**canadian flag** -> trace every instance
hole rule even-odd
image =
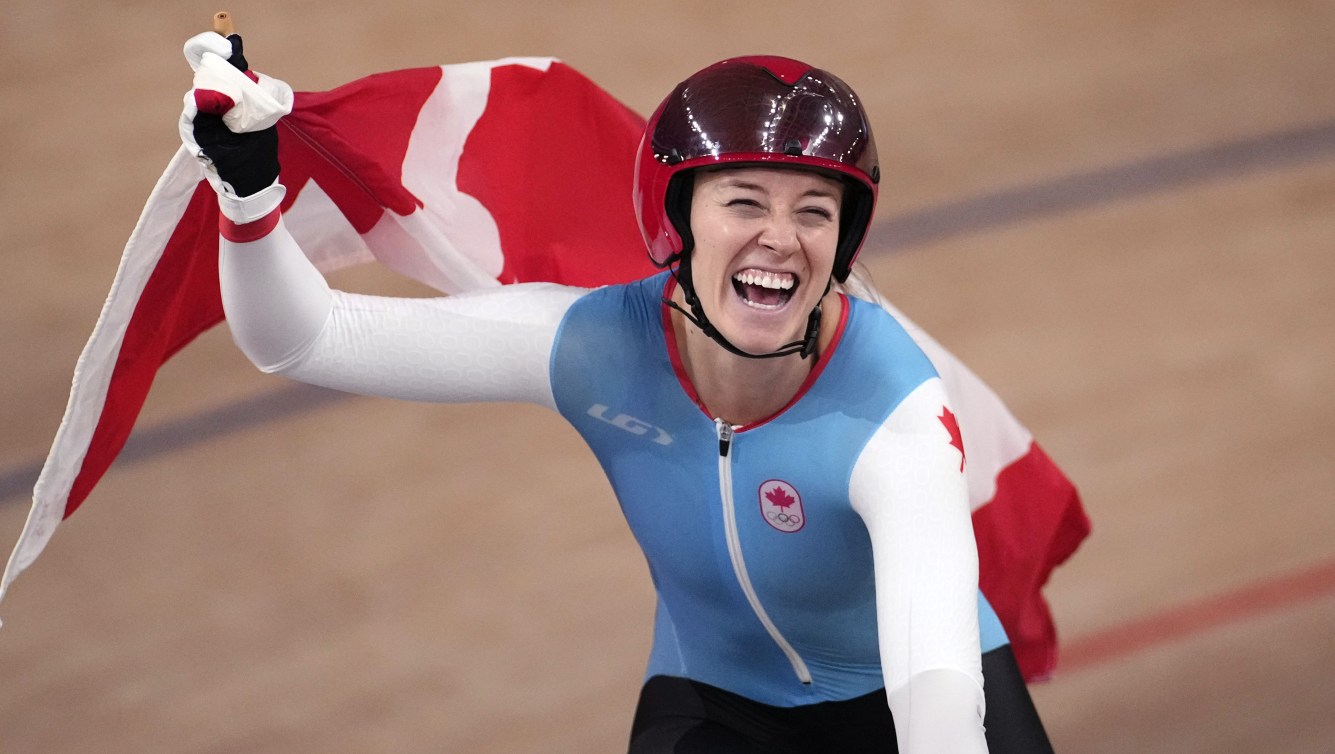
[[[636,226],[630,197],[633,157],[645,121],[571,67],[552,59],[511,59],[376,74],[330,91],[298,94],[293,112],[279,123],[285,223],[315,264],[325,272],[374,261],[447,294],[524,281],[594,286],[628,281],[652,273]],[[223,318],[217,279],[217,202],[196,160],[181,149],[172,160],[151,194],[125,249],[108,298],[76,367],[66,412],[35,488],[31,512],[0,583],[0,599],[16,576],[34,562],[60,523],[80,506],[123,448],[160,365]],[[1002,619],[1027,678],[1045,676],[1055,665],[1056,637],[1041,590],[1052,569],[1071,555],[1090,528],[1074,488],[989,388],[928,336],[905,321],[946,380],[968,455],[967,473],[980,555],[982,587]],[[883,303],[874,290],[854,291]]]

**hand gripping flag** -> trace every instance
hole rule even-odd
[[[325,272],[374,261],[447,294],[524,281],[547,281],[586,287],[629,281],[654,272],[643,251],[630,200],[633,161],[644,120],[573,69],[552,59],[506,59],[371,75],[328,92],[298,93],[293,112],[279,123],[285,223],[312,261]],[[168,358],[223,319],[217,276],[217,202],[198,162],[183,149],[174,156],[152,193],[125,250],[106,302],[76,367],[65,415],[35,487],[31,512],[0,584],[0,598],[18,573],[33,563],[61,521],[78,508],[123,448],[158,369]],[[1006,628],[1027,678],[1048,674],[1054,666],[1056,641],[1052,620],[1040,592],[1052,569],[1070,556],[1089,530],[1076,490],[990,389],[939,345],[905,321],[946,381],[968,453],[966,466],[980,556],[980,582]],[[891,308],[872,290],[853,291]]]

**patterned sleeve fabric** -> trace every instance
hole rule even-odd
[[[249,243],[222,242],[220,274],[226,316],[238,346],[261,370],[317,385],[361,394],[434,402],[520,401],[554,407],[548,365],[554,339],[564,313],[586,290],[550,284],[522,284],[440,298],[388,298],[332,291],[281,224],[272,233]]]

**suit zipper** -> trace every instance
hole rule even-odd
[[[719,480],[727,547],[737,581],[754,613],[772,639],[788,659],[797,678],[804,684],[811,684],[812,678],[804,660],[783,636],[765,611],[756,594],[744,562],[738,531],[733,491],[730,454],[734,431],[732,426],[723,420],[716,417],[715,422],[719,446]]]

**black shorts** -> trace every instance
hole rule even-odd
[[[799,754],[835,752],[846,754],[898,754],[893,722],[884,690],[848,700],[790,707],[778,707],[759,703],[709,685],[677,677],[653,676],[642,689],[631,733],[629,754]],[[1050,754],[1052,749],[1009,646],[1004,646],[982,655],[986,709],[985,725],[990,754]]]

